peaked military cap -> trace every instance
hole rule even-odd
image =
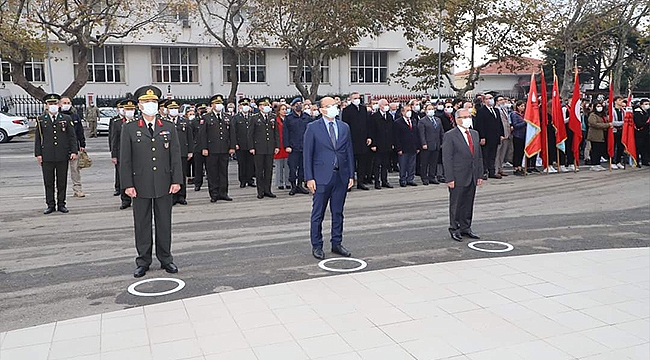
[[[117,100],[116,107],[119,108],[123,108],[124,102],[126,100],[119,100],[118,102]]]
[[[208,105],[205,103],[199,103],[201,104],[197,104],[197,110],[203,110],[207,109]]]
[[[257,101],[258,105],[262,106],[266,105],[270,105],[270,101],[271,102],[269,97],[264,97],[260,99],[259,98],[258,103]]]
[[[174,99],[169,99],[171,100],[167,100],[165,106],[166,107],[169,109],[177,109],[180,107],[179,102],[178,100]]]
[[[158,88],[154,86],[150,85],[145,86],[141,87],[135,91],[134,96],[139,100],[137,101],[144,100],[156,100],[160,99],[162,95],[162,91]]]
[[[44,96],[43,101],[43,102],[48,103],[59,102],[61,98],[62,97],[58,94],[54,94],[54,93],[52,94],[48,94]]]
[[[241,105],[249,105],[250,103],[250,99],[248,98],[244,98],[240,99],[238,103]]]
[[[122,105],[124,109],[135,109],[136,107],[136,102],[132,99],[126,99],[122,101]]]
[[[222,104],[224,99],[223,96],[224,95],[218,94],[216,95],[215,95],[210,98],[210,102],[213,104]]]

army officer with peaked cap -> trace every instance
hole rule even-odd
[[[160,89],[153,86],[145,86],[138,89],[134,94],[138,101],[138,106],[142,114],[136,120],[123,124],[120,146],[120,164],[121,185],[127,195],[133,198],[133,207],[136,247],[138,254],[134,277],[142,277],[148,271],[152,261],[152,209],[155,217],[155,235],[156,255],[163,269],[170,273],[178,273],[178,268],[173,262],[171,246],[172,195],[179,191],[183,177],[179,140],[174,124],[158,115],[158,103],[161,93]]]

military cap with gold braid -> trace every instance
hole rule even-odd
[[[157,87],[150,85],[140,87],[140,88],[136,90],[134,94],[135,98],[139,101],[146,100],[159,100],[162,95],[162,91]]]
[[[201,104],[197,104],[196,109],[199,110],[203,110],[207,109],[208,105],[205,103],[199,103]]]
[[[269,97],[262,97],[264,98],[259,99],[257,103],[260,106],[270,105],[271,102]]]
[[[224,95],[218,94],[211,97],[210,102],[213,104],[222,104],[224,99],[223,96]]]
[[[168,102],[168,100],[166,99],[162,99],[158,100],[158,107],[159,109],[162,108],[166,107],[166,105]]]
[[[241,105],[249,105],[250,103],[250,99],[248,98],[244,98],[240,99],[238,103]]]
[[[178,109],[180,106],[179,101],[175,99],[170,99],[166,101],[165,107],[169,109]]]
[[[132,110],[136,108],[136,102],[132,99],[127,99],[122,101],[122,105],[124,109],[128,110]]]
[[[48,94],[44,96],[43,101],[43,102],[48,103],[57,103],[60,101],[61,97],[59,94]]]
[[[123,105],[125,100],[120,100],[116,103],[116,107],[119,108],[123,108]]]

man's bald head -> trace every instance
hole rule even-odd
[[[320,108],[323,109],[324,109],[331,105],[336,104],[336,100],[334,98],[330,97],[325,97],[320,100]]]

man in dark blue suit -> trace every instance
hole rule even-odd
[[[323,118],[310,123],[307,127],[304,137],[303,153],[305,177],[309,191],[313,194],[313,206],[311,216],[310,236],[312,245],[312,253],[314,257],[321,260],[325,258],[323,248],[322,224],[326,208],[329,202],[332,217],[331,236],[331,251],[347,258],[352,255],[342,244],[343,220],[343,212],[347,191],[354,185],[354,178],[355,166],[350,128],[346,123],[336,119],[339,113],[335,100],[329,96],[320,100],[320,112]]]

